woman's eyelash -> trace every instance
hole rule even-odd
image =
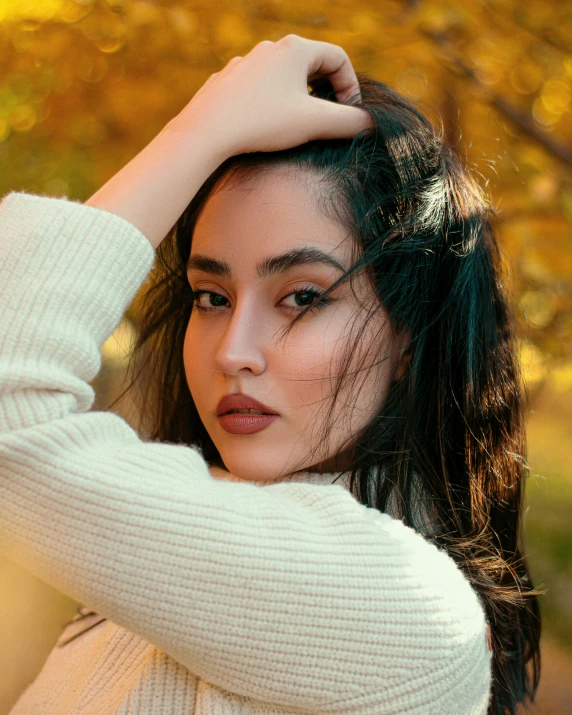
[[[323,297],[323,293],[310,286],[305,286],[284,296],[283,300],[293,295],[305,294],[311,296],[313,300],[313,302],[309,304],[310,310],[319,310],[332,303],[335,300],[329,296]],[[309,306],[303,305],[298,307],[302,310]],[[290,310],[296,311],[295,307]]]
[[[209,312],[223,306],[216,306],[206,307],[198,305],[198,301],[201,295],[208,295],[212,296],[225,297],[213,291],[206,290],[192,290],[193,300],[193,309],[202,312]]]
[[[208,312],[217,308],[217,306],[213,306],[210,308],[206,308],[198,304],[199,297],[204,294],[209,294],[215,296],[222,296],[214,291],[193,289],[189,286],[184,286],[180,294],[182,299],[193,304],[193,309],[204,312]]]
[[[284,296],[281,302],[293,295],[306,295],[311,297],[312,302],[298,307],[301,312],[304,308],[309,307],[310,311],[315,310],[319,310],[332,303],[335,299],[328,297],[322,297],[323,294],[310,286],[305,286]],[[201,289],[193,289],[189,286],[185,286],[181,293],[181,298],[185,301],[192,302],[195,310],[202,312],[209,312],[217,309],[218,306],[205,307],[198,304],[201,295],[205,294],[222,297],[217,292]],[[289,307],[287,308],[293,312],[297,312],[297,308]]]

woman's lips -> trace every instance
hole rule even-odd
[[[229,393],[220,400],[216,408],[216,414],[219,416],[233,411],[249,409],[259,411],[265,414],[277,414],[276,411],[252,397],[242,393]]]
[[[226,394],[219,402],[216,409],[217,419],[224,430],[232,434],[249,434],[261,431],[270,425],[279,416],[274,410],[248,395],[240,393]],[[243,410],[254,410],[257,412],[239,412]]]
[[[269,426],[272,422],[278,418],[278,414],[263,414],[241,413],[231,413],[218,416],[219,423],[226,432],[233,434],[249,434],[258,432]]]

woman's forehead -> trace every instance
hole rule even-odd
[[[233,177],[207,199],[194,229],[191,253],[205,254],[222,260],[257,263],[268,256],[282,254],[290,250],[306,247],[312,247],[332,255],[342,263],[348,265],[351,258],[352,242],[346,229],[337,221],[324,214],[319,197],[319,180],[309,172],[299,170],[280,168],[244,175],[239,174]]]

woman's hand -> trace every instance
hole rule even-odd
[[[235,57],[219,72],[212,75],[180,113],[138,154],[89,199],[85,203],[122,217],[139,229],[156,248],[179,218],[203,183],[218,166],[231,156],[244,152],[275,151],[296,146],[313,139],[350,138],[374,124],[366,110],[313,97],[308,94],[308,84],[319,78],[328,79],[341,102],[360,96],[357,78],[346,53],[336,45],[289,35],[276,42],[264,41],[255,46],[245,57]]]
[[[182,131],[187,124],[194,132],[199,125],[224,147],[223,154],[230,156],[239,153],[261,151],[271,152],[296,146],[314,139],[350,138],[374,124],[366,110],[313,97],[308,94],[308,84],[320,78],[329,79],[339,102],[361,100],[357,78],[348,56],[341,47],[325,42],[310,40],[291,34],[275,42],[266,40],[259,43],[244,57],[235,57],[220,71],[212,74],[191,101],[173,121]]]

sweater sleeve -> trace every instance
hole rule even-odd
[[[477,707],[488,700],[490,657],[486,644],[484,612],[475,593],[449,556],[399,521],[360,504],[343,486],[283,482],[269,485],[214,479],[197,448],[143,440],[115,413],[89,411],[95,397],[90,383],[100,370],[102,344],[113,331],[153,265],[154,249],[134,226],[114,214],[65,199],[11,193],[0,204],[0,543],[8,556],[57,589],[154,644],[198,676],[231,693],[308,712],[376,712],[376,703],[393,697],[397,711],[405,710],[414,693],[429,703],[426,712],[485,712]]]

